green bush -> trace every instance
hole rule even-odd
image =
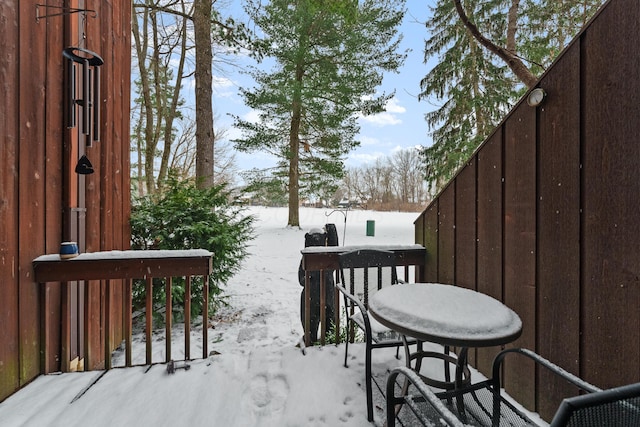
[[[143,197],[132,202],[131,217],[132,249],[180,250],[187,249],[206,249],[213,253],[213,271],[209,277],[210,313],[214,313],[224,302],[222,287],[239,269],[242,261],[247,256],[247,244],[252,239],[254,218],[246,214],[243,209],[237,205],[224,185],[218,185],[208,189],[198,189],[193,182],[169,178],[161,194]],[[173,314],[176,319],[180,320],[183,307],[185,287],[183,278],[174,278],[172,284]],[[192,314],[196,315],[202,312],[202,278],[196,277],[192,281]],[[154,315],[165,304],[165,291],[164,280],[156,279],[153,284]],[[144,305],[144,283],[137,283],[133,291],[134,309],[141,309]]]

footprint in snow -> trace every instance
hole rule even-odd
[[[253,378],[250,385],[251,398],[256,412],[261,413],[265,415],[279,412],[284,408],[289,391],[289,386],[284,376],[280,375],[274,376],[269,376],[265,374],[260,374]]]

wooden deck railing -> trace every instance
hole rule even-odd
[[[424,266],[426,262],[426,249],[420,245],[369,245],[365,246],[345,246],[341,247],[333,246],[307,247],[301,250],[302,256],[302,267],[305,272],[305,326],[304,341],[306,346],[311,345],[310,338],[310,314],[311,309],[310,272],[315,271],[321,271],[320,280],[320,344],[325,345],[326,328],[325,307],[326,307],[324,275],[322,271],[327,270],[333,270],[338,271],[339,267],[338,257],[341,253],[361,249],[376,249],[392,251],[396,254],[396,265],[404,270],[402,276],[406,282],[424,280]],[[338,331],[340,327],[340,300],[339,293],[335,292],[335,327]],[[410,267],[414,266],[414,274],[412,278]],[[340,280],[337,273],[336,282]],[[335,335],[339,340],[339,334]]]
[[[106,287],[104,302],[104,349],[105,369],[111,369],[111,353],[114,348],[111,333],[111,292],[112,280],[124,280],[124,318],[125,366],[132,366],[132,279],[142,279],[146,281],[145,293],[146,301],[145,305],[146,327],[145,331],[146,347],[146,365],[152,364],[153,278],[165,278],[166,296],[165,361],[171,360],[171,330],[172,294],[171,290],[173,277],[185,277],[186,281],[184,314],[185,332],[185,360],[190,359],[190,328],[191,280],[192,276],[203,276],[204,282],[202,299],[203,313],[203,358],[208,357],[207,336],[207,324],[209,296],[207,282],[212,270],[212,253],[205,250],[193,250],[173,251],[156,250],[152,251],[110,251],[81,254],[74,258],[62,261],[58,255],[44,255],[33,260],[34,277],[36,282],[41,284],[42,331],[49,330],[47,322],[52,322],[48,315],[51,304],[48,297],[50,282],[63,282],[63,286],[70,282],[84,280],[87,287],[92,285],[89,281],[105,281]],[[63,371],[68,370],[70,347],[70,331],[71,325],[69,304],[63,301],[62,306],[61,362]],[[89,334],[90,304],[84,303],[84,369],[92,367]],[[47,373],[51,371],[46,362],[49,358],[53,343],[49,342],[47,334],[43,333],[41,347],[42,372]]]

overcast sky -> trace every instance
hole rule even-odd
[[[424,117],[425,113],[435,108],[426,101],[418,102],[419,82],[426,75],[428,68],[423,62],[424,39],[428,37],[424,22],[430,14],[428,5],[432,1],[406,0],[407,11],[401,30],[404,35],[402,49],[410,49],[405,64],[398,74],[392,73],[385,75],[381,89],[388,93],[395,90],[396,94],[387,106],[387,112],[360,119],[361,131],[359,137],[361,146],[348,155],[347,167],[356,167],[373,161],[377,158],[390,156],[397,150],[418,145],[431,145],[431,140]],[[238,90],[238,86],[253,86],[251,78],[229,67],[224,75],[215,77],[217,83],[214,89],[214,109],[218,120],[215,126],[227,127],[227,140],[241,136],[232,126],[233,121],[229,114],[235,114],[248,119],[253,113],[243,102]],[[236,158],[239,169],[244,170],[254,167],[266,167],[273,166],[275,162],[265,154],[252,154],[236,153]],[[235,2],[229,7],[235,9],[240,6]]]

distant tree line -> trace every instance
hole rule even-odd
[[[338,207],[362,208],[380,210],[418,211],[424,208],[431,198],[424,177],[424,166],[420,157],[420,146],[400,150],[389,156],[378,158],[372,163],[346,169],[342,179],[319,176],[313,191],[306,191],[301,194],[300,205],[323,207],[327,206]],[[281,180],[275,179],[270,180],[264,176],[260,180],[271,185],[249,186],[245,189],[246,196],[245,203],[273,206],[288,206],[287,191]]]
[[[368,164],[347,170],[340,186],[333,197],[333,201],[348,201],[353,205],[379,210],[394,210],[411,211],[423,209],[430,198],[424,176],[424,167],[419,154],[418,147],[397,151],[390,156],[379,158],[372,164]]]

